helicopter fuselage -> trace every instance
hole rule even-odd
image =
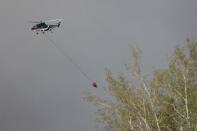
[[[60,26],[60,22],[59,22],[56,24],[47,25],[45,22],[41,22],[41,23],[35,25],[30,29],[33,31],[37,31],[35,32],[42,31],[43,33],[47,31],[52,31],[53,28],[58,27]]]

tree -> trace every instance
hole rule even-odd
[[[85,100],[93,103],[98,106],[99,120],[104,126],[104,130],[109,131],[154,131],[152,130],[161,131],[192,131],[197,130],[197,49],[196,51],[197,43],[193,40],[187,38],[187,46],[182,48],[177,46],[175,49],[168,66],[166,69],[154,69],[152,77],[147,78],[143,75],[141,71],[140,57],[141,51],[136,48],[132,48],[132,56],[133,60],[132,63],[126,66],[127,68],[128,74],[121,73],[117,76],[114,76],[110,70],[106,70],[107,91],[111,98],[106,99],[96,96],[90,93],[86,95]]]

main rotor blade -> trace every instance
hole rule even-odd
[[[42,23],[42,21],[29,21],[29,23],[34,23],[39,24],[37,23]]]
[[[59,22],[64,20],[62,19],[55,19],[53,20],[47,20],[43,22]]]

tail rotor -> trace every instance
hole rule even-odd
[[[60,27],[61,22],[62,21],[58,22],[57,26]]]

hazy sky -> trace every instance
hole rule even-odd
[[[124,63],[129,62],[130,51],[129,45],[137,46],[141,48],[143,53],[142,60],[145,72],[150,73],[153,66],[158,68],[167,66],[168,58],[176,45],[184,45],[186,37],[191,37],[196,38],[197,32],[197,19],[196,15],[197,9],[197,0],[95,0],[1,0],[0,5],[0,16],[1,20],[0,25],[0,124],[0,131],[94,131],[94,121],[95,115],[93,106],[83,101],[84,92],[88,90],[97,94],[102,95],[102,88],[94,89],[90,87],[91,82],[86,79],[58,50],[51,46],[49,41],[42,34],[38,35],[34,34],[30,29],[32,25],[27,21],[61,18],[65,20],[58,30],[54,30],[53,34],[46,34],[53,40],[67,53],[71,56],[90,77],[105,85],[105,67],[110,68],[115,74],[124,70]]]

